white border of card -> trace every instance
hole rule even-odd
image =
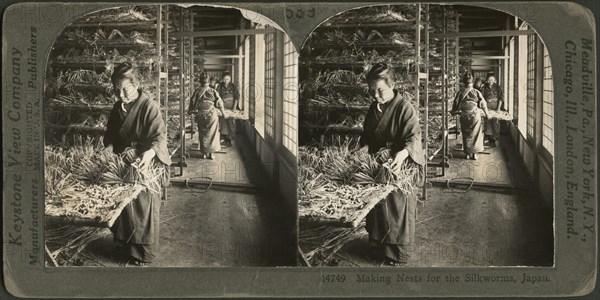
[[[596,154],[597,148],[596,65],[596,22],[592,11],[577,3],[557,2],[458,2],[448,3],[492,8],[516,16],[530,24],[543,40],[551,56],[555,90],[554,206],[555,261],[553,267],[359,268],[315,268],[301,267],[267,268],[51,268],[44,265],[43,225],[44,221],[43,139],[42,106],[45,67],[51,46],[59,33],[75,18],[101,9],[115,6],[158,3],[17,3],[6,7],[3,16],[2,48],[3,178],[4,280],[7,290],[16,297],[55,297],[194,297],[335,296],[340,297],[401,296],[579,296],[588,294],[595,290],[597,263],[597,235]],[[247,18],[264,18],[287,33],[297,49],[301,49],[312,30],[325,20],[348,9],[394,2],[318,3],[249,3],[208,3],[204,4],[244,9]],[[33,56],[31,65],[16,67],[12,62],[16,51]],[[22,97],[15,97],[11,91],[14,85],[23,85]],[[36,53],[28,51],[33,42],[37,48]]]

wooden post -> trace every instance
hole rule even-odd
[[[164,104],[167,109],[165,111],[165,124],[167,124],[168,119],[169,97],[169,78],[168,74],[169,70],[169,54],[168,56],[169,48],[169,32],[168,28],[169,20],[169,5],[165,5],[165,23],[163,27],[164,29],[164,44],[161,40],[162,45],[165,49],[163,56],[163,69],[166,75],[165,80],[165,93]]]
[[[185,45],[184,38],[180,36],[179,40],[180,44],[179,51],[180,58],[179,69],[179,76],[180,81],[179,92],[180,96],[179,103],[179,108],[180,122],[179,126],[180,132],[180,159],[179,164],[180,172],[180,176],[183,176],[183,170],[185,158],[185,117],[184,107],[185,101],[185,80],[184,76],[185,52]],[[180,19],[180,32],[184,31],[185,22],[184,21],[183,8],[182,8],[179,15]]]
[[[429,127],[428,129],[429,107],[429,68],[425,68],[425,96],[424,100],[425,112],[425,146],[426,150],[425,154],[427,155],[427,147],[428,135]],[[425,23],[424,27],[425,35],[425,44],[428,46],[425,50],[425,63],[428,67],[429,63],[429,51],[430,53],[429,45],[431,42],[431,37],[429,32],[430,28],[430,8],[429,4],[426,5],[427,11],[425,17]],[[427,189],[428,185],[427,172],[426,170],[425,175],[426,178],[424,186],[424,201],[428,200]],[[425,162],[425,169],[427,170],[428,162],[426,157]]]
[[[442,176],[445,176],[446,170],[445,163],[448,155],[447,150],[447,125],[448,121],[447,114],[447,110],[448,82],[448,43],[446,38],[442,38],[442,43],[442,108],[442,161],[441,165],[442,169]],[[442,29],[443,33],[446,33],[448,24],[447,20],[446,11],[446,6],[443,6],[442,11]]]
[[[156,47],[156,52],[158,57],[162,57],[162,4],[157,5],[157,9],[156,40],[155,39]],[[155,97],[160,107],[161,103],[161,73],[162,69],[161,67],[162,63],[160,61],[156,63],[156,93]]]
[[[189,55],[188,59],[189,69],[189,75],[190,79],[189,84],[189,88],[188,97],[192,97],[191,96],[194,90],[194,75],[195,71],[194,60],[194,37],[192,36],[190,37],[189,38]],[[190,30],[194,32],[194,14],[192,11],[190,14]]]
[[[456,80],[454,92],[456,93],[459,91],[460,85],[459,83],[460,79],[460,57],[459,59],[460,51],[460,39],[457,35],[457,37],[455,37],[455,72]],[[458,132],[460,132],[459,120],[458,117],[454,116],[455,122],[455,137],[458,138]],[[456,32],[460,32],[460,15],[456,15]],[[452,97],[454,96],[453,94]]]

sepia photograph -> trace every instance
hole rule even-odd
[[[3,248],[5,298],[45,298],[352,297],[593,297],[598,294],[597,167],[596,23],[600,2],[574,0],[570,2],[524,1],[500,2],[188,2],[0,2],[2,14]]]
[[[554,118],[552,65],[544,41],[525,21],[506,13],[485,7],[433,4],[372,5],[345,11],[324,21],[311,33],[300,51],[299,142],[298,158],[299,254],[303,266],[376,267],[380,266],[441,267],[493,266],[554,266],[553,188]]]
[[[79,17],[66,26],[53,43],[46,68],[44,90],[45,266],[164,267],[296,266],[297,254],[295,184],[297,138],[295,97],[297,82],[297,53],[288,36],[268,19],[241,9],[214,6],[160,4],[112,7]]]

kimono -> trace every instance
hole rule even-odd
[[[453,102],[453,106],[452,111],[455,113],[460,111],[460,124],[463,142],[463,151],[468,155],[477,153],[484,150],[482,130],[482,118],[478,107],[486,107],[486,103],[482,95],[478,90],[474,89],[467,90],[463,88],[457,94]]]
[[[371,105],[364,121],[364,130],[360,138],[361,146],[368,145],[370,153],[376,153],[382,148],[390,149],[392,155],[404,149],[408,150],[409,156],[406,163],[415,164],[420,170],[419,174],[415,180],[415,185],[422,185],[424,180],[424,172],[425,156],[422,148],[418,111],[396,91],[394,99],[380,105],[376,101]],[[366,229],[369,234],[370,242],[381,247],[388,258],[398,262],[405,262],[408,258],[409,248],[414,244],[417,194],[403,194],[399,191],[395,190],[373,208],[366,217]]]
[[[188,112],[197,111],[197,119],[199,144],[201,153],[207,154],[221,150],[219,130],[220,125],[216,107],[222,105],[221,100],[217,91],[209,87],[203,87],[194,91],[196,92],[192,95]]]
[[[116,102],[109,116],[104,141],[105,146],[113,145],[113,153],[119,154],[131,146],[139,154],[154,148],[156,155],[153,163],[167,167],[172,163],[167,147],[167,130],[160,111],[159,105],[148,97],[143,91],[139,90],[140,96],[132,105],[129,111],[125,111],[121,101]],[[159,240],[159,215],[161,196],[161,191],[143,190],[136,199],[126,206],[111,228],[115,241],[123,247],[131,257],[144,262],[151,262],[158,250]],[[162,184],[166,184],[166,177]]]
[[[237,85],[232,82],[228,84],[222,83],[218,85],[218,90],[219,94],[223,100],[224,105],[224,109],[234,110],[238,109],[233,104],[238,101],[240,97]],[[229,139],[233,140],[235,136],[236,126],[235,119],[231,118],[226,119],[225,117],[221,117],[221,124],[224,124],[221,128],[221,134],[225,134]]]
[[[496,83],[490,86],[487,82],[481,87],[481,91],[484,99],[487,101],[488,109],[496,110],[500,109],[499,105],[503,100],[503,92],[499,85]],[[494,142],[499,139],[500,129],[500,124],[498,118],[492,118],[486,120],[484,124],[484,129],[485,135],[489,136],[490,142]]]

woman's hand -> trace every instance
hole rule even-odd
[[[148,168],[152,160],[156,155],[156,153],[154,149],[150,149],[146,151],[142,153],[142,154],[136,161],[137,164],[140,169],[144,169]]]
[[[397,152],[392,162],[391,167],[392,171],[396,174],[399,174],[403,163],[409,155],[408,150],[404,149],[398,152]]]
[[[112,155],[113,151],[113,146],[114,145],[110,144],[109,145],[105,147],[103,151],[107,153],[111,153]]]
[[[363,146],[359,149],[358,150],[359,153],[368,153],[369,147],[368,145],[365,145]]]

